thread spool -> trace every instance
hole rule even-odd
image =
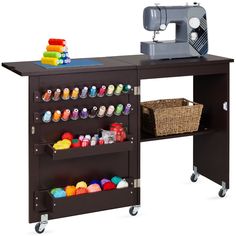
[[[125,108],[123,112],[124,115],[129,115],[129,114],[131,110],[131,105],[132,104],[128,103]]]
[[[64,46],[58,45],[48,45],[46,48],[47,51],[58,52],[60,53],[68,51],[66,50],[68,49]]]
[[[103,185],[103,189],[104,191],[108,190],[112,190],[116,188],[116,185],[112,182],[108,182]]]
[[[61,111],[60,110],[56,110],[53,114],[52,121],[54,122],[58,122],[61,118]]]
[[[113,176],[115,177],[112,177],[111,181],[116,185],[118,185],[118,184],[122,179],[122,178],[118,176]]]
[[[68,64],[72,61],[71,60],[68,56],[67,58],[61,59],[63,60],[63,64]]]
[[[82,90],[80,97],[82,98],[86,98],[87,97],[88,87],[85,86]]]
[[[114,88],[114,84],[113,86],[112,84],[108,86],[106,95],[108,96],[112,96],[114,92],[115,86]]]
[[[85,181],[81,181],[76,184],[76,188],[87,188],[87,185]]]
[[[116,187],[117,189],[126,188],[129,186],[128,182],[124,179],[122,179],[117,185]]]
[[[57,88],[54,93],[53,97],[51,98],[55,101],[58,101],[60,98],[61,93],[61,89]]]
[[[52,92],[51,90],[48,90],[43,94],[42,99],[43,101],[47,102],[51,100]]]
[[[116,90],[115,88],[114,94],[118,96],[120,95],[123,89],[123,84],[119,84],[118,86],[117,84]]]
[[[106,86],[104,85],[103,84],[99,90],[98,94],[96,95],[99,97],[103,97],[105,95],[106,91]]]
[[[96,86],[92,86],[89,92],[89,97],[93,97],[92,98],[96,96],[97,91],[96,90]]]
[[[89,114],[89,118],[95,118],[97,114],[98,110],[96,106],[92,106],[94,107],[90,110]]]
[[[61,118],[62,121],[68,121],[68,120],[70,116],[70,112],[71,113],[69,109],[67,109],[63,111]]]
[[[92,184],[87,187],[88,193],[100,192],[101,190],[100,186],[99,185],[95,183],[96,184]]]
[[[90,142],[91,138],[91,135],[87,134],[85,135],[85,139],[88,139]]]
[[[43,116],[42,121],[45,123],[49,123],[51,120],[52,115],[51,111],[46,111]]]
[[[107,110],[106,115],[106,116],[111,117],[113,115],[115,108],[113,105],[110,105]]]
[[[63,101],[64,100],[68,100],[70,97],[70,90],[68,88],[64,88],[62,96]]]
[[[79,92],[79,88],[75,87],[72,92],[71,97],[71,99],[76,100],[78,98]]]
[[[106,107],[104,106],[100,106],[97,116],[101,118],[104,117],[106,111]]]
[[[74,108],[73,112],[72,110],[71,119],[73,120],[77,120],[79,117],[79,110],[77,108]]]
[[[123,88],[122,92],[126,94],[130,92],[131,88],[132,88],[130,84],[126,84]]]
[[[97,143],[97,138],[96,137],[92,137],[91,141],[90,142],[90,146],[95,146]]]
[[[116,116],[120,116],[123,110],[123,105],[122,104],[118,104],[116,108],[114,113]]]
[[[59,62],[58,58],[46,57],[42,57],[41,59],[41,63],[44,64],[52,65],[55,66],[59,65],[60,62]]]
[[[104,178],[100,181],[100,185],[102,186],[106,183],[109,182],[112,182],[108,179]]]
[[[66,40],[62,39],[60,39],[50,38],[48,41],[49,45],[57,45],[66,46]]]
[[[45,57],[56,58],[61,58],[61,53],[59,52],[47,51],[43,53],[44,58]]]
[[[69,56],[68,52],[65,52],[61,53],[61,58],[63,58],[63,59],[68,57]]]
[[[86,119],[88,117],[88,113],[87,108],[83,108],[80,114],[80,118],[82,119]]]

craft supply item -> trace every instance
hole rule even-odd
[[[70,97],[70,92],[69,88],[64,88],[63,90],[62,99],[64,100],[68,100]]]
[[[132,88],[130,84],[125,84],[127,85],[124,85],[122,92],[125,93],[129,93],[131,89]]]
[[[64,140],[60,140],[53,145],[53,148],[56,150],[60,150],[69,149],[71,146],[71,141],[67,139],[62,139]]]
[[[85,134],[85,138],[89,140],[90,142],[91,138],[91,135],[87,134],[86,136]]]
[[[96,95],[99,97],[103,97],[105,94],[106,90],[106,86],[104,85],[102,85],[99,90],[98,94]]]
[[[63,65],[63,59],[61,58],[57,60],[59,60],[59,65]]]
[[[56,110],[53,114],[52,121],[54,122],[58,122],[61,118],[61,111],[60,110]]]
[[[61,89],[57,88],[54,93],[53,97],[51,98],[55,101],[58,101],[60,98],[61,93]]]
[[[81,112],[80,113],[80,117],[81,119],[85,119],[88,118],[88,113],[87,108],[83,108]]]
[[[67,58],[61,59],[63,60],[63,64],[68,64],[72,61],[71,60],[68,56]]]
[[[48,89],[43,95],[42,98],[43,101],[47,102],[51,100],[52,92],[52,91]]]
[[[77,120],[79,117],[79,110],[76,108],[74,108],[71,114],[71,119],[73,120]]]
[[[100,181],[100,185],[103,186],[105,183],[110,182],[112,181],[108,180],[110,179],[104,178]]]
[[[81,144],[81,147],[86,147],[90,145],[90,141],[88,139],[84,138]]]
[[[88,193],[88,192],[87,188],[77,188],[75,193],[77,194],[75,195],[80,195]]]
[[[76,187],[74,186],[66,186],[65,191],[66,191],[66,195],[67,197],[74,196],[76,191]]]
[[[67,109],[63,111],[61,118],[61,120],[66,121],[68,121],[70,117],[70,113],[71,113],[69,109]]]
[[[96,137],[92,137],[90,144],[90,146],[95,146],[97,144],[97,140]]]
[[[107,91],[106,95],[108,96],[112,96],[114,92],[115,87],[113,86],[115,85],[109,85],[107,89]]]
[[[43,116],[42,121],[45,123],[49,123],[51,120],[52,115],[51,111],[46,111]]]
[[[97,183],[93,184],[92,184],[87,187],[88,193],[100,192],[101,190],[101,186],[100,188],[99,184],[95,184]]]
[[[116,185],[122,180],[122,178],[118,176],[113,176],[115,177],[112,177],[111,181]]]
[[[102,137],[104,141],[104,144],[110,144],[115,142],[116,140],[116,133],[114,131],[104,130],[102,132]]]
[[[41,59],[41,63],[44,64],[52,65],[55,66],[59,65],[59,62],[58,58],[46,57],[42,57]]]
[[[54,198],[59,198],[66,197],[66,192],[61,188],[55,188],[51,190],[51,194],[52,194]]]
[[[124,179],[122,179],[117,185],[116,187],[117,189],[126,188],[129,186],[128,182]]]
[[[120,95],[123,89],[123,84],[119,84],[118,86],[117,84],[116,90],[115,88],[114,94],[118,96]]]
[[[106,116],[111,117],[113,115],[115,108],[113,105],[110,105],[107,110],[106,115]]]
[[[64,53],[61,53],[61,57],[62,59],[70,57],[68,56],[70,55],[66,52],[62,52]]]
[[[86,98],[87,97],[88,87],[85,86],[82,90],[80,97],[82,98]]]
[[[122,104],[118,104],[115,110],[114,114],[118,116],[120,116],[123,110],[123,105]]]
[[[103,189],[104,191],[109,190],[111,190],[116,189],[116,185],[112,182],[108,182],[103,185]]]
[[[71,96],[72,97],[70,98],[74,100],[78,98],[79,92],[79,88],[77,87],[75,87],[72,92]]]
[[[73,139],[73,134],[69,132],[66,132],[62,134],[61,138],[62,140],[66,139],[72,141]]]
[[[126,140],[126,132],[124,126],[123,128],[123,124],[119,123],[112,123],[110,127],[110,130],[115,132],[115,138],[116,142],[122,142]]]
[[[129,115],[129,114],[131,110],[131,104],[128,103],[125,108],[123,112],[124,115]]]
[[[67,48],[65,46],[57,45],[48,45],[46,48],[47,51],[59,52],[60,53],[67,51]]]
[[[79,142],[82,142],[84,138],[83,134],[82,136],[81,134],[78,139],[81,141]]]
[[[94,134],[95,139],[96,137],[97,143],[99,139],[99,135],[98,134]]]
[[[101,138],[99,138],[98,143],[99,145],[103,145],[104,144],[104,140],[101,136]]]
[[[66,46],[66,40],[62,39],[60,39],[50,38],[48,41],[49,45],[57,45]]]
[[[44,57],[61,58],[61,53],[59,52],[45,51],[43,54]]]
[[[98,110],[96,106],[92,106],[94,107],[90,110],[89,114],[89,118],[95,118],[97,114],[97,110]]]
[[[92,86],[90,89],[89,93],[89,97],[93,97],[92,98],[96,96],[97,92],[96,86]]]
[[[106,111],[106,107],[104,106],[100,106],[97,116],[101,118],[104,117]]]
[[[76,184],[76,188],[87,188],[87,183],[84,181],[80,181]]]
[[[81,146],[81,142],[77,139],[73,139],[71,144],[71,148],[77,148]]]

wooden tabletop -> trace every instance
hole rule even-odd
[[[46,69],[38,65],[34,61],[16,62],[2,63],[2,66],[22,76],[48,75],[60,74],[77,73],[91,72],[100,71],[123,70],[136,69],[143,69],[160,67],[164,67],[168,68],[171,66],[181,66],[196,65],[219,64],[233,62],[233,59],[217,56],[211,55],[207,55],[203,57],[197,58],[189,58],[165,60],[149,60],[148,56],[142,55],[131,55],[127,56],[117,56],[111,57],[91,58],[99,61],[103,63],[102,65],[85,67],[74,67],[64,68]]]

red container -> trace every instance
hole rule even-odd
[[[110,131],[114,131],[116,135],[116,142],[121,142],[125,141],[126,137],[126,133],[125,128],[124,128],[122,123],[112,123],[110,127]]]

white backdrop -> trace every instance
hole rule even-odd
[[[235,157],[235,104],[236,97],[235,92],[231,89],[231,188],[225,199],[220,199],[217,194],[221,187],[201,176],[195,184],[190,182],[189,178],[192,172],[192,137],[182,138],[142,144],[141,177],[142,194],[141,199],[142,207],[136,217],[131,217],[126,208],[66,218],[50,221],[45,232],[50,235],[70,235],[74,234],[85,235],[140,235],[150,233],[164,236],[171,235],[235,235],[236,164]],[[48,38],[53,37],[65,38],[68,42],[69,52],[72,58],[138,54],[140,41],[151,40],[152,33],[145,31],[142,25],[142,14],[143,8],[149,5],[153,5],[153,1],[147,0],[132,1],[128,0],[113,1],[109,0],[71,1],[53,0],[49,1],[11,0],[1,0],[0,7],[1,36],[0,41],[1,49],[0,62],[32,60],[39,60],[45,48]],[[30,235],[34,234],[34,225],[28,225],[28,196],[27,127],[28,115],[27,111],[28,97],[27,93],[28,85],[27,78],[19,76],[0,67],[1,90],[0,95],[1,113],[0,117],[1,127],[0,141],[1,145],[0,185],[1,235]],[[207,11],[209,35],[209,53],[234,58],[235,52],[235,5],[233,0],[221,2],[202,0],[201,5],[205,7]],[[155,80],[142,82],[142,100],[178,97],[184,97],[192,99],[192,80],[186,77],[163,80]],[[231,88],[235,88],[235,65],[231,63]],[[185,1],[158,1],[163,4],[185,4]],[[173,35],[169,30],[165,37]]]

